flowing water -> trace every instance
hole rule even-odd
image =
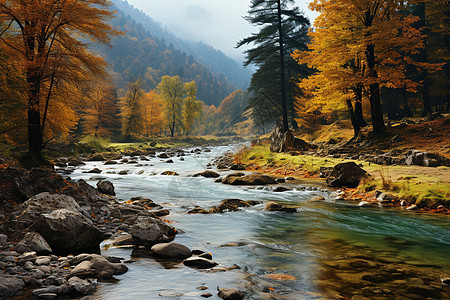
[[[113,181],[118,198],[126,200],[138,196],[146,197],[170,209],[171,214],[165,218],[183,233],[176,235],[175,241],[191,248],[211,252],[214,260],[224,267],[230,267],[236,264],[241,268],[220,272],[203,271],[186,267],[180,262],[172,263],[155,259],[131,248],[104,247],[102,254],[121,257],[133,261],[127,264],[129,271],[114,281],[102,282],[96,293],[83,299],[202,299],[200,295],[208,292],[214,295],[211,299],[217,299],[217,287],[238,288],[245,291],[250,299],[353,299],[418,299],[450,297],[449,287],[441,284],[440,278],[450,276],[450,224],[448,216],[421,215],[396,209],[362,208],[333,201],[332,191],[320,186],[298,182],[290,182],[285,185],[293,190],[281,193],[272,192],[270,188],[238,187],[215,183],[213,179],[188,176],[206,169],[214,158],[228,151],[236,150],[238,146],[210,147],[211,152],[193,153],[185,156],[183,162],[179,157],[173,158],[174,164],[169,164],[158,158],[152,158],[148,161],[137,160],[139,164],[124,164],[105,166],[100,162],[89,162],[71,175],[72,179],[84,179],[94,186],[100,177]],[[197,205],[208,208],[230,198],[261,201],[261,204],[235,212],[205,215],[186,214],[187,210]],[[275,201],[299,207],[297,213],[266,212],[263,207],[265,201]],[[265,274],[283,274],[294,276],[283,281],[266,278]],[[102,169],[103,173],[98,176],[82,173],[95,167]],[[177,172],[181,176],[163,176],[158,174],[168,170]],[[313,196],[323,196],[327,200],[319,202],[308,202]],[[129,175],[117,175],[119,170],[129,170]],[[204,291],[198,290],[199,285],[209,287]],[[220,172],[224,175],[230,172]]]

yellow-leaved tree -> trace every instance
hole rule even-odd
[[[157,89],[163,102],[163,105],[166,119],[166,123],[169,128],[171,133],[171,137],[174,137],[177,125],[183,126],[182,117],[183,98],[185,94],[185,87],[179,76],[174,76],[172,77],[167,75],[162,77],[161,82],[157,85]]]
[[[119,104],[121,112],[119,115],[122,117],[122,132],[124,136],[127,141],[131,141],[133,137],[136,137],[144,131],[144,92],[142,88],[141,89],[142,83],[141,78],[134,82],[129,82],[127,89],[125,92],[124,96],[120,98]]]
[[[163,116],[163,109],[162,100],[159,96],[156,91],[151,91],[143,94],[144,118],[144,124],[145,132],[146,136],[154,136],[161,132],[164,123]]]
[[[203,110],[202,102],[196,99],[197,91],[197,85],[195,81],[190,81],[192,82],[185,83],[186,98],[184,99],[183,112],[183,127],[187,137],[189,135],[196,120],[200,118],[202,114]]]
[[[404,1],[384,0],[316,0],[310,3],[310,8],[320,13],[314,22],[315,30],[310,31],[311,42],[309,46],[309,51],[296,52],[293,57],[300,63],[306,63],[317,71],[314,75],[302,80],[300,87],[310,92],[313,98],[299,99],[297,104],[302,110],[306,106],[316,105],[317,107],[336,106],[346,103],[351,114],[356,134],[360,125],[364,124],[360,112],[363,93],[367,95],[370,105],[373,131],[380,134],[385,128],[381,106],[380,91],[381,86],[392,88],[405,88],[412,91],[417,89],[420,83],[413,81],[406,76],[406,65],[415,63],[412,57],[423,45],[423,34],[412,26],[419,18],[406,14]],[[420,63],[422,68],[435,69],[437,65],[426,64]],[[355,113],[353,109],[352,99],[356,105]]]
[[[103,75],[104,60],[90,52],[88,48],[88,41],[107,43],[114,31],[108,22],[114,13],[107,9],[111,3],[107,0],[92,0],[78,1],[66,0],[34,1],[0,0],[0,23],[4,24],[4,29],[0,33],[0,43],[16,54],[21,72],[26,81],[26,107],[28,142],[29,153],[34,157],[41,158],[41,151],[44,146],[44,131],[46,122],[53,125],[62,124],[54,119],[68,118],[71,124],[76,117],[74,113],[67,111],[73,108],[70,104],[72,95],[79,97],[81,84],[73,85],[74,81],[88,82],[90,76]]]

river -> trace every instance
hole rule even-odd
[[[102,254],[121,257],[129,261],[129,271],[113,281],[102,282],[95,294],[82,298],[87,300],[110,299],[201,299],[200,294],[211,293],[216,300],[217,287],[236,288],[246,291],[249,299],[392,299],[401,297],[405,299],[450,298],[450,289],[439,281],[441,277],[450,277],[450,224],[448,216],[423,215],[398,209],[360,208],[350,204],[335,202],[332,192],[321,186],[294,181],[284,185],[294,190],[281,193],[272,192],[270,188],[238,187],[216,183],[210,178],[195,178],[189,176],[205,170],[214,158],[228,151],[236,151],[239,145],[208,148],[210,152],[190,153],[183,157],[172,158],[174,163],[170,164],[159,158],[137,159],[138,164],[123,164],[106,166],[101,162],[90,162],[79,168],[71,175],[71,179],[84,179],[94,186],[100,177],[113,181],[118,199],[128,200],[132,197],[144,196],[170,209],[171,214],[163,219],[169,220],[181,233],[173,240],[190,248],[211,252],[214,260],[224,267],[238,265],[240,269],[217,272],[202,271],[186,267],[181,263],[172,263],[155,259],[131,248],[108,247],[109,241],[104,241]],[[261,201],[261,204],[235,212],[205,215],[186,214],[187,210],[197,205],[208,208],[230,198]],[[266,212],[263,203],[269,200],[298,206],[298,213]],[[266,274],[283,274],[294,276],[283,281],[266,278]],[[95,176],[84,172],[95,167],[102,169],[103,173]],[[177,172],[181,176],[164,176],[158,174],[168,170]],[[327,200],[318,202],[308,202],[313,196],[323,196]],[[129,170],[128,175],[118,175],[119,170]],[[206,286],[206,290],[198,290],[198,286]]]

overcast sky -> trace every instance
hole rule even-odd
[[[246,15],[249,8],[250,0],[128,0],[128,2],[143,11],[151,17],[161,23],[177,36],[183,39],[188,39],[196,41],[202,41],[222,51],[229,56],[235,59],[242,60],[243,58],[242,49],[233,49],[237,41],[246,37],[258,30],[242,18]],[[303,1],[296,1],[297,4],[311,20],[316,15],[307,8],[307,0]]]

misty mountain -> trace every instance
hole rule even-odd
[[[118,9],[127,15],[130,15],[136,22],[141,24],[152,36],[163,40],[168,44],[172,44],[175,48],[184,52],[188,55],[192,55],[196,60],[204,65],[213,72],[218,75],[222,75],[234,86],[239,89],[247,89],[249,84],[252,72],[250,69],[243,68],[242,63],[232,59],[224,54],[223,52],[201,42],[195,42],[181,39],[167,29],[161,24],[153,19],[142,11],[133,6],[126,1],[118,0],[111,0]]]

